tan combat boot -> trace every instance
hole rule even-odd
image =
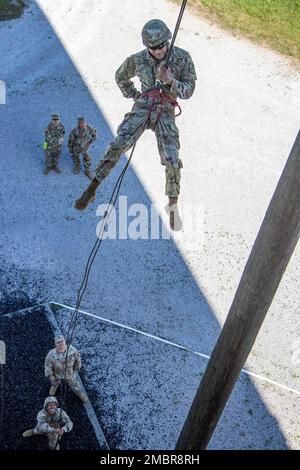
[[[82,211],[87,207],[89,203],[91,203],[95,200],[96,194],[96,189],[99,185],[99,182],[95,177],[91,182],[87,189],[84,191],[80,198],[76,200],[74,206],[77,210]]]
[[[178,197],[170,197],[169,195],[169,202],[167,207],[166,208],[169,215],[169,223],[171,230],[175,231],[179,231],[182,229],[183,225],[179,212],[178,203]]]
[[[32,429],[24,431],[22,435],[24,436],[22,437],[29,437],[34,435],[35,434],[33,430],[34,429]]]

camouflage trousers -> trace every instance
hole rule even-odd
[[[112,169],[117,163],[121,155],[130,149],[136,142],[146,129],[150,129],[155,132],[161,164],[165,166],[165,195],[172,197],[178,197],[180,190],[180,170],[183,164],[179,158],[179,132],[175,122],[174,110],[172,106],[168,104],[163,109],[159,101],[155,102],[149,97],[142,97],[136,101],[131,111],[127,113],[117,130],[117,135],[114,141],[110,144],[95,171],[95,177],[100,183],[110,173]]]
[[[87,148],[84,148],[80,146],[74,146],[71,152],[73,161],[75,167],[80,167],[80,155],[82,154],[83,159],[83,163],[86,170],[90,169],[91,165],[91,158],[89,154],[87,152],[88,146],[85,147]]]
[[[47,169],[50,169],[56,166],[57,166],[59,158],[60,158],[62,149],[62,145],[50,148],[49,148],[45,151],[45,155],[46,159],[45,166]]]

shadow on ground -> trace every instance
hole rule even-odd
[[[88,182],[82,173],[76,179],[71,172],[71,162],[64,146],[61,163],[63,175],[42,176],[43,160],[42,147],[43,129],[53,111],[59,111],[68,133],[75,125],[77,116],[82,113],[99,131],[100,137],[91,152],[95,162],[113,137],[107,122],[48,21],[35,2],[30,2],[30,7],[23,17],[11,26],[4,24],[0,32],[0,41],[4,46],[1,71],[8,86],[7,105],[0,107],[1,127],[1,146],[11,162],[2,157],[0,164],[3,183],[0,189],[0,204],[7,209],[0,212],[1,285],[0,310],[2,314],[50,300],[56,300],[73,305],[83,272],[83,267],[92,246],[97,221],[92,207],[83,215],[76,213],[71,206]],[[189,408],[206,363],[203,359],[181,353],[180,357],[169,347],[152,343],[148,354],[144,342],[137,356],[135,346],[141,341],[135,335],[90,319],[80,318],[75,340],[83,354],[85,383],[98,411],[98,418],[114,448],[172,448]],[[220,331],[215,315],[176,246],[172,240],[119,240],[105,242],[94,264],[83,306],[90,311],[210,354]],[[26,316],[28,327],[27,336],[17,338],[15,319],[9,327],[5,316],[0,321],[9,345],[5,387],[6,426],[10,430],[0,448],[18,448],[21,444],[19,430],[33,425],[36,412],[42,405],[46,391],[40,359],[51,346],[50,333],[40,314],[33,312]],[[213,448],[286,448],[285,439],[275,418],[268,411],[250,381],[243,378],[238,384],[212,441]],[[121,192],[128,196],[128,204],[138,202],[150,207],[151,201],[134,171],[129,167]],[[107,201],[126,157],[122,157],[118,170],[103,184],[98,203]],[[80,447],[79,425],[72,434],[72,445]],[[165,422],[176,423],[170,435],[164,434]],[[123,368],[127,372],[125,377],[115,373]],[[14,434],[15,420],[18,420],[18,433]],[[39,351],[38,359],[35,354],[37,347]],[[167,400],[167,409],[162,405]]]

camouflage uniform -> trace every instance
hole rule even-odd
[[[67,367],[66,365],[65,367],[67,351],[63,352],[58,352],[56,348],[49,351],[45,360],[45,377],[49,379],[52,385],[50,392],[51,395],[55,395],[57,389],[60,384],[61,380],[65,380],[74,393],[85,402],[86,400],[86,396],[78,380],[77,374],[81,367],[81,356],[78,350],[70,344],[68,351]]]
[[[91,162],[91,158],[87,151],[90,145],[96,138],[96,129],[87,124],[86,124],[84,128],[80,128],[79,125],[80,122],[84,122],[84,118],[79,116],[78,121],[78,126],[72,130],[69,136],[68,142],[68,146],[73,159],[74,169],[77,173],[80,169],[80,155],[82,152],[84,166],[86,172],[90,170]]]
[[[53,414],[49,414],[47,410],[47,405],[51,402],[55,401],[58,407],[58,400],[54,397],[47,397],[44,403],[44,406],[42,410],[38,412],[37,417],[37,423],[36,427],[23,433],[23,437],[27,437],[35,435],[46,434],[48,438],[49,442],[49,448],[52,450],[59,449],[57,442],[59,438],[58,434],[53,433],[53,430],[58,428],[63,429],[64,432],[69,432],[73,429],[73,424],[71,420],[64,410],[57,408]]]
[[[132,55],[125,60],[116,73],[116,81],[123,95],[127,98],[133,98],[135,102],[131,111],[125,115],[124,119],[118,128],[116,138],[109,146],[105,154],[95,170],[95,177],[100,183],[107,176],[118,161],[121,155],[134,145],[145,129],[150,129],[155,132],[161,162],[165,167],[166,179],[165,194],[170,197],[178,197],[180,190],[180,170],[183,164],[179,158],[179,150],[180,146],[178,129],[175,123],[175,106],[177,98],[186,99],[190,98],[194,92],[196,76],[194,65],[189,53],[182,49],[174,47],[171,54],[168,66],[174,78],[169,86],[161,84],[157,87],[157,75],[158,67],[164,59],[159,62],[151,55],[147,49]],[[143,32],[143,43],[149,47],[148,33],[153,42],[150,46],[159,44],[164,40],[170,39],[171,35],[168,29],[160,34],[161,26],[168,28],[159,20],[152,20],[145,25]],[[131,79],[136,76],[140,79],[142,94],[136,89]],[[157,29],[147,31],[147,26],[153,26]]]
[[[54,126],[52,120],[45,129],[45,142],[47,142],[47,147],[45,150],[46,163],[45,164],[45,170],[49,170],[57,167],[58,161],[61,155],[63,141],[65,133],[65,129],[62,123],[60,121],[57,126]],[[52,114],[52,119],[59,119],[59,114]]]

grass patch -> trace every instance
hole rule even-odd
[[[250,39],[261,44],[266,45],[284,54],[294,58],[300,61],[300,0],[190,0],[189,3],[194,6],[199,13],[216,22],[226,29],[240,33]]]
[[[0,21],[5,21],[18,18],[21,16],[25,7],[25,1],[21,0],[0,0]]]

